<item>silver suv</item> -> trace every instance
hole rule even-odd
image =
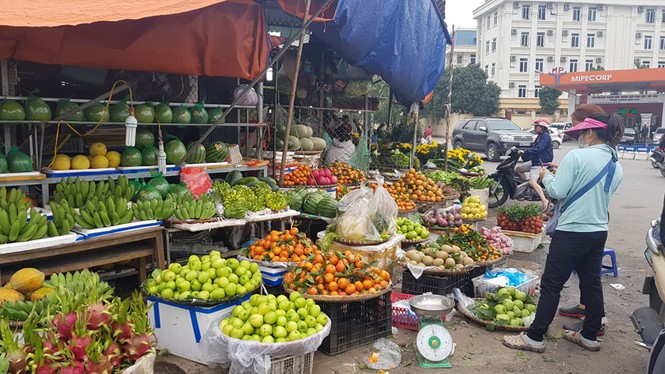
[[[498,118],[472,118],[461,120],[456,126],[452,134],[452,140],[453,148],[464,148],[475,151],[484,152],[490,161],[498,161],[505,152],[512,147],[520,149],[525,149],[530,147],[535,139],[535,136],[524,130],[511,121],[506,119]]]

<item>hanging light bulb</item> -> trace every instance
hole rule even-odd
[[[135,114],[133,106],[130,109],[130,115],[126,118],[125,122],[126,130],[125,145],[131,147],[135,146],[136,134],[138,122],[134,115]]]
[[[166,171],[166,154],[164,150],[164,145],[163,141],[160,136],[160,138],[158,142],[158,169],[160,173],[165,173]]]

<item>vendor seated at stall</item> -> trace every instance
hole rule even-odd
[[[355,147],[351,139],[351,129],[343,123],[330,134],[333,140],[331,144],[328,147],[325,160],[326,164],[331,164],[337,161],[347,163],[349,163],[351,157],[355,150]]]

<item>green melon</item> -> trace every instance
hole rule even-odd
[[[12,100],[6,100],[0,104],[0,120],[7,121],[21,121],[25,119],[26,115],[24,108],[18,103]]]
[[[28,172],[32,171],[32,160],[30,156],[20,151],[18,148],[12,147],[8,153],[6,157],[8,166],[8,171],[13,173],[20,172]]]
[[[192,117],[191,123],[200,124],[207,124],[209,120],[209,115],[207,111],[203,106],[204,105],[200,104],[190,110]]]
[[[155,145],[155,139],[151,129],[143,127],[138,127],[136,134],[135,146],[140,150],[146,147]]]
[[[124,123],[130,114],[130,108],[126,101],[121,101],[111,105],[110,110],[110,121],[113,122]]]
[[[26,120],[43,121],[50,121],[52,117],[52,113],[50,108],[48,104],[40,98],[34,96],[30,96],[26,101],[24,107]]]
[[[306,125],[307,134],[304,136],[307,138],[311,138],[313,135],[313,129],[311,127],[307,126]]]
[[[191,113],[185,106],[181,105],[172,110],[173,114],[173,123],[187,124],[191,123],[192,119],[192,117]]]
[[[307,126],[301,125],[294,125],[291,130],[291,135],[293,135],[299,138],[299,139],[302,138],[306,137],[307,132],[306,127],[307,129]]]
[[[178,139],[173,139],[164,146],[164,150],[166,154],[166,160],[167,164],[177,164],[183,159],[187,152],[187,150],[183,142]]]
[[[155,112],[152,104],[148,103],[143,103],[145,104],[140,104],[135,107],[135,117],[138,123],[153,123],[155,118]]]
[[[206,159],[206,147],[201,144],[199,144],[196,149],[189,157],[186,161],[190,164],[195,164],[204,163]],[[188,145],[187,149],[188,153],[192,147],[193,147],[195,143],[193,142]]]
[[[8,172],[8,162],[4,154],[5,153],[0,152],[0,173],[4,173]]]
[[[108,122],[110,119],[110,114],[106,109],[105,105],[99,103],[95,103],[83,111],[86,120],[92,122]]]
[[[154,166],[158,165],[158,152],[159,152],[157,148],[151,145],[150,146],[146,146],[141,152],[142,158],[142,164],[145,166]]]
[[[304,151],[311,151],[314,149],[314,145],[311,139],[307,138],[302,138],[301,140],[300,138],[301,145],[301,149]]]
[[[55,114],[58,118],[63,114],[72,110],[79,108],[79,105],[67,99],[68,100],[61,100],[56,106]],[[77,109],[77,111],[69,115],[65,118],[61,118],[64,120],[71,121],[84,121],[83,111]]]
[[[289,139],[288,143],[288,147],[289,151],[295,151],[299,150],[301,146],[300,142],[298,138],[294,136],[290,136]]]
[[[186,186],[187,185],[181,184],[172,184],[170,185],[169,186],[169,194],[174,194],[176,197],[190,195],[191,193]]]
[[[148,185],[153,186],[160,194],[162,199],[166,197],[169,192],[169,187],[170,187],[168,182],[163,176],[159,176],[151,179],[148,183]]]
[[[155,114],[155,119],[160,123],[172,123],[173,119],[173,112],[167,103],[160,103],[154,108]]]
[[[213,109],[208,112],[209,116],[208,121],[209,124],[216,124],[219,120],[219,124],[222,124],[226,121],[222,118],[224,115],[224,111],[222,107],[218,107]]]
[[[147,185],[142,186],[138,192],[137,200],[141,200],[145,201],[156,200],[161,200],[162,196],[159,190],[153,186],[149,184],[145,184]]]
[[[324,139],[316,137],[312,137],[310,138],[313,143],[314,148],[313,149],[313,150],[318,151],[322,151],[326,149],[326,143]]]
[[[142,156],[141,151],[134,147],[126,147],[122,154],[121,159],[121,166],[126,167],[136,167],[142,165]]]
[[[210,163],[223,162],[227,160],[229,153],[228,147],[225,143],[217,141],[210,144],[206,149],[206,162]]]

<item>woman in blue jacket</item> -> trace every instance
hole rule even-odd
[[[545,164],[552,162],[553,158],[553,150],[551,137],[549,133],[550,122],[544,119],[537,119],[533,124],[537,137],[532,147],[523,151],[520,151],[523,155],[530,156],[530,160],[521,164],[516,167],[516,171],[524,174],[528,173],[529,186],[536,192],[540,199],[543,207],[543,212],[549,208],[549,203],[538,181],[540,177],[541,169]]]

